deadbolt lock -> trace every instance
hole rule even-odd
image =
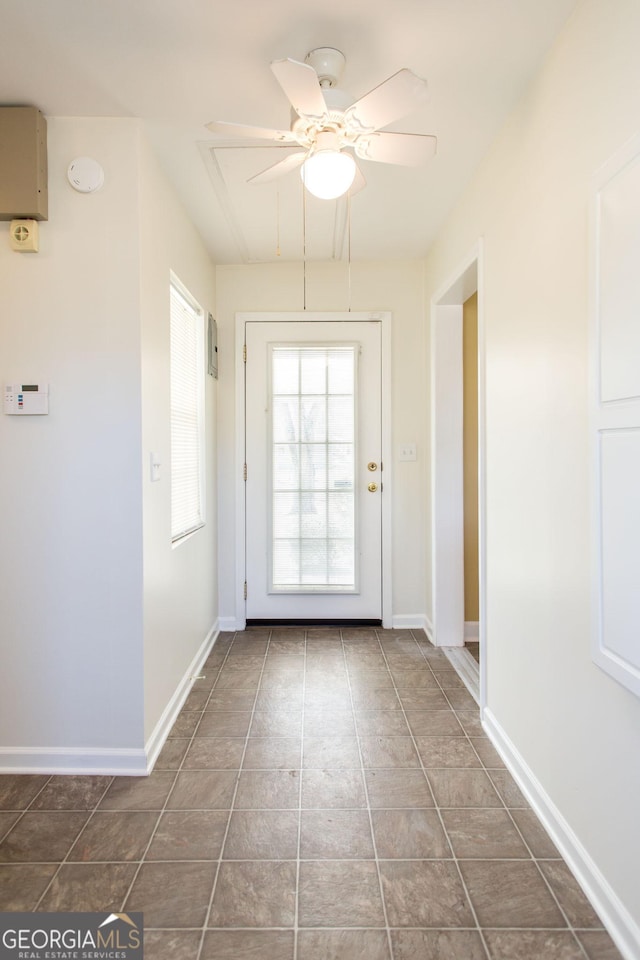
[[[373,482],[368,485],[368,491],[373,493],[377,491],[379,486],[375,483]]]
[[[377,463],[372,461],[368,463],[367,467],[369,471],[374,472],[377,470]]]

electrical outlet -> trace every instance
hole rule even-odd
[[[416,444],[401,444],[399,448],[399,461],[416,461],[417,457],[416,450]]]

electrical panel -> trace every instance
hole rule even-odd
[[[0,221],[11,221],[17,219],[48,220],[47,132],[46,119],[39,109],[32,106],[17,107],[11,106],[0,106]]]

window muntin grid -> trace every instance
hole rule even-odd
[[[357,593],[355,498],[355,465],[356,419],[355,399],[357,350],[355,345],[271,345],[271,428],[271,532],[270,593]]]

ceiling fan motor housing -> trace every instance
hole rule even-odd
[[[308,53],[305,59],[306,63],[313,67],[318,76],[320,86],[324,88],[329,87],[334,87],[338,82],[342,74],[346,61],[345,57],[339,50],[329,47],[321,47],[313,50]]]

